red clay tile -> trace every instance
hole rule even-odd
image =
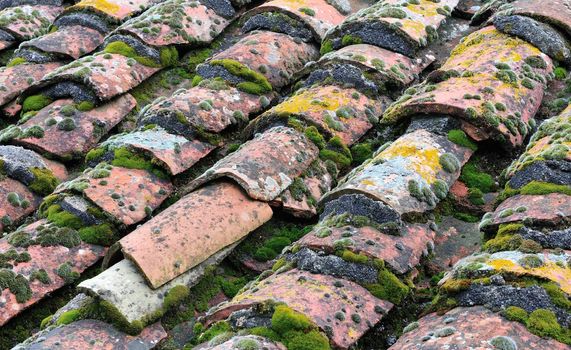
[[[285,100],[265,113],[254,121],[247,129],[251,132],[255,129],[261,129],[273,123],[274,119],[292,117],[298,118],[310,125],[314,125],[328,137],[339,136],[346,145],[351,145],[361,138],[367,131],[371,129],[376,118],[381,115],[390,102],[389,98],[372,99],[352,88],[343,88],[331,85],[314,87],[301,91]]]
[[[440,316],[435,313],[429,314],[418,321],[418,327],[402,335],[396,343],[388,349],[395,350],[405,350],[422,349],[426,350],[449,349],[501,349],[493,345],[493,339],[498,337],[506,343],[513,346],[505,349],[545,349],[562,350],[569,349],[568,346],[551,339],[545,339],[530,333],[525,326],[517,322],[509,321],[501,316],[481,306],[466,308],[456,308]],[[447,332],[449,327],[451,332]]]
[[[464,18],[470,19],[476,12],[482,8],[482,5],[487,1],[483,0],[460,0],[458,4],[455,8],[455,12],[456,11]]]
[[[535,0],[517,0],[510,3],[506,10],[511,15],[521,15],[530,17],[543,22],[551,24],[564,30],[568,35],[571,34],[571,8],[566,0],[539,1]]]
[[[6,105],[2,107],[2,112],[6,117],[11,118],[15,118],[20,116],[20,112],[22,107],[20,103],[19,103],[16,98]]]
[[[121,240],[120,244],[125,255],[137,264],[153,288],[157,288],[195,266],[223,248],[236,242],[271,218],[272,212],[269,206],[265,203],[250,199],[236,184],[222,182],[207,186],[186,196]]]
[[[97,0],[83,0],[72,6],[66,8],[64,13],[81,12],[86,11],[90,12],[91,11],[104,14],[114,21],[119,22],[124,20],[131,16],[144,10],[155,4],[161,2],[158,0],[139,0],[121,1],[113,0],[109,1],[107,0],[103,1]]]
[[[45,284],[39,280],[34,280],[29,283],[32,293],[30,299],[22,303],[18,303],[14,294],[7,288],[0,292],[0,303],[4,310],[0,315],[0,326],[2,325],[28,307],[43,299],[48,294],[62,287],[66,282],[57,273],[58,268],[63,264],[70,263],[72,270],[80,273],[97,262],[105,253],[106,248],[99,246],[83,243],[79,240],[68,247],[60,245],[45,246],[34,244],[26,248],[16,247],[9,243],[14,237],[25,234],[32,239],[38,236],[38,228],[47,224],[47,220],[39,220],[12,233],[0,240],[0,252],[4,253],[11,249],[15,249],[19,253],[27,251],[31,258],[28,262],[20,262],[11,269],[14,273],[23,275],[29,280],[34,271],[45,270],[50,281]]]
[[[249,335],[243,335],[239,336],[234,336],[229,340],[221,344],[212,346],[206,343],[195,347],[192,349],[199,350],[229,350],[244,349],[244,344],[252,345],[251,349],[278,350],[286,350],[286,348],[283,344],[279,343],[275,343],[268,339],[257,336]]]
[[[192,0],[170,0],[157,5],[147,11],[141,15],[121,25],[116,31],[127,33],[139,38],[148,45],[155,46],[164,46],[176,44],[184,44],[207,43],[211,42],[229,24],[228,20],[213,11],[199,2]]]
[[[64,326],[51,329],[40,333],[37,338],[30,343],[17,348],[21,350],[50,350],[59,348],[69,350],[82,350],[86,349],[97,350],[149,350],[155,348],[158,343],[167,337],[167,334],[160,323],[156,323],[147,327],[137,336],[131,336],[119,331],[110,324],[97,320],[83,319]]]
[[[158,123],[155,119],[162,119],[164,115],[175,115],[175,119],[179,120],[178,115],[181,112],[188,124],[195,128],[214,133],[218,133],[222,131],[232,124],[247,120],[249,115],[262,110],[263,106],[260,96],[249,94],[232,87],[222,90],[217,90],[201,86],[198,86],[185,90],[180,91],[165,99],[161,99],[154,102],[142,113],[140,124]],[[210,106],[204,106],[205,102]],[[147,123],[146,119],[150,119]]]
[[[26,185],[30,185],[35,180],[35,176],[30,168],[48,169],[58,180],[63,181],[68,177],[67,171],[63,165],[54,161],[51,161],[41,156],[33,151],[22,148],[23,147],[2,145],[0,148],[0,160],[2,163],[2,167],[0,171],[10,177],[21,182]]]
[[[351,233],[350,239],[354,242],[347,249],[370,257],[384,260],[394,271],[400,274],[404,274],[410,271],[414,267],[418,265],[422,256],[427,255],[429,248],[432,244],[436,234],[425,225],[416,224],[418,225],[407,225],[402,231],[400,236],[386,234],[372,227],[367,227],[356,228],[348,226],[343,228],[330,228],[331,234],[325,237],[316,230],[312,231],[295,243],[315,249],[323,250],[330,253],[334,253],[335,249],[335,241],[347,237],[347,232]]]
[[[11,101],[34,82],[39,80],[47,73],[61,66],[63,64],[56,62],[52,63],[40,64],[22,64],[11,67],[4,67],[0,68],[0,105],[4,105]]]
[[[209,320],[226,318],[231,312],[270,300],[284,303],[291,308],[307,316],[323,330],[328,329],[328,334],[331,342],[335,348],[346,349],[356,342],[366,331],[377,323],[394,306],[389,302],[378,299],[371,295],[367,290],[356,283],[326,275],[319,275],[295,269],[279,274],[275,274],[261,281],[252,288],[236,296],[230,303],[226,304],[209,316]],[[345,317],[343,322],[334,316],[339,312],[343,312]],[[357,318],[361,322],[354,322]]]
[[[49,27],[59,14],[63,11],[63,7],[59,6],[27,5],[22,5],[5,9],[0,12],[0,28],[6,30],[21,40],[28,40],[47,33]]]
[[[22,43],[19,48],[31,47],[36,48],[44,52],[71,56],[74,60],[95,50],[103,42],[104,36],[100,32],[90,28],[78,25],[72,25],[63,27],[54,32],[45,35],[35,39]],[[53,68],[44,72],[44,73],[53,70]]]
[[[291,82],[291,76],[302,69],[307,62],[315,60],[319,57],[319,53],[314,45],[302,42],[301,40],[296,40],[288,35],[284,34],[267,31],[260,31],[258,32],[252,32],[243,38],[237,43],[229,48],[213,56],[211,60],[217,60],[228,59],[237,61],[245,65],[249,68],[262,74],[266,77],[271,85],[275,88],[280,88]]]
[[[114,136],[101,144],[101,148],[107,146],[113,148],[125,147],[137,149],[136,153],[149,153],[160,162],[162,167],[169,171],[170,174],[176,175],[188,169],[193,165],[212,151],[216,147],[208,143],[197,140],[188,141],[185,137],[170,134],[160,127],[155,127],[157,128]]]
[[[135,169],[130,169],[115,166],[111,167],[109,176],[102,178],[94,178],[88,173],[80,176],[72,181],[77,182],[88,182],[88,187],[83,190],[83,194],[94,203],[121,222],[126,225],[134,224],[144,219],[148,214],[149,209],[154,210],[169,196],[172,191],[172,186],[170,181],[161,179],[145,170]],[[69,183],[63,183],[56,190],[56,192],[61,192],[69,188]]]
[[[496,226],[503,223],[517,222],[527,219],[531,219],[535,225],[542,223],[550,225],[554,225],[571,217],[571,196],[560,193],[552,193],[541,195],[516,195],[507,199],[500,204],[493,213],[491,225]]]
[[[239,149],[222,159],[190,184],[189,188],[194,188],[221,177],[227,177],[235,181],[246,190],[250,197],[258,200],[269,201],[274,199],[294,181],[318,156],[318,148],[302,134],[288,127],[276,127],[268,130],[242,145]]]
[[[4,49],[9,47],[13,45],[15,42],[16,41],[4,40],[0,40],[0,50],[4,50]]]
[[[41,202],[42,198],[35,194],[20,182],[10,178],[6,177],[0,180],[0,218],[9,218],[10,222],[17,223],[19,220],[35,211]],[[7,196],[11,193],[15,193],[19,196],[20,203],[10,203]],[[0,231],[1,233],[5,225],[0,220]],[[23,202],[28,204],[20,204]]]
[[[415,51],[429,42],[437,38],[436,31],[449,15],[451,10],[457,5],[458,0],[444,0],[436,2],[429,0],[421,0],[417,2],[410,2],[403,5],[400,0],[386,0],[377,3],[350,16],[341,24],[327,33],[326,40],[340,41],[333,44],[335,48],[341,46],[346,46],[345,42],[341,43],[341,39],[347,36],[360,39],[364,43],[380,46],[406,55],[414,58]],[[349,40],[351,44],[355,40]]]
[[[75,81],[84,84],[93,91],[98,98],[102,100],[108,100],[116,96],[124,93],[136,86],[156,72],[161,69],[143,65],[132,59],[119,54],[103,54],[99,53],[91,56],[86,56],[47,74],[39,83],[34,86],[36,89],[48,85],[64,80]]]
[[[17,139],[12,142],[44,152],[63,159],[80,158],[97,144],[99,140],[125,117],[136,105],[135,99],[130,94],[125,94],[104,105],[88,111],[82,112],[73,107],[73,101],[69,99],[58,100],[47,106],[40,111],[33,117],[21,125],[22,129],[34,126],[41,126],[44,131],[44,136],[40,138],[33,137]],[[67,130],[63,126],[69,119],[73,120],[71,130]]]
[[[401,214],[413,212],[418,213],[433,209],[438,202],[445,197],[449,188],[459,176],[461,167],[469,159],[473,152],[468,149],[457,145],[448,140],[446,136],[435,135],[425,130],[418,130],[402,136],[381,152],[365,163],[351,172],[347,177],[345,182],[329,193],[325,198],[335,198],[344,194],[359,193],[383,202]],[[446,170],[442,164],[446,161],[446,157],[456,164]],[[426,188],[431,191],[422,190]],[[416,190],[410,188],[414,186]]]
[[[309,27],[312,31],[315,37],[316,41],[321,42],[328,30],[341,23],[346,18],[325,0],[302,0],[294,2],[283,0],[273,0],[258,6],[245,14],[246,18],[255,14],[267,12],[280,12],[295,19],[300,21]]]
[[[398,86],[405,86],[413,82],[423,70],[435,60],[435,56],[426,55],[422,58],[418,58],[412,59],[404,55],[375,46],[367,44],[354,44],[328,53],[322,56],[318,63],[322,65],[333,63],[346,62],[360,67],[370,73],[374,77],[376,81],[392,83]]]

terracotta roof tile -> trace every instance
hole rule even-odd
[[[143,14],[121,25],[115,32],[123,33],[127,33],[141,39],[144,43],[154,46],[163,46],[175,44],[208,43],[212,41],[229,23],[227,19],[219,15],[213,10],[197,1],[191,0],[168,0],[157,5],[147,11]]]
[[[55,242],[49,237],[49,232],[44,230],[50,227],[45,220],[40,220],[24,227],[0,239],[0,252],[5,253],[12,249],[16,250],[20,254],[27,252],[29,257],[28,261],[16,263],[10,270],[17,275],[23,275],[28,281],[30,294],[22,293],[18,298],[8,289],[1,290],[0,299],[5,310],[0,314],[0,325],[4,324],[23,310],[42,299],[48,294],[73,281],[77,276],[73,277],[73,272],[81,272],[91,266],[105,254],[105,248],[99,246],[83,243],[79,238],[66,240],[61,243]],[[45,271],[45,275],[40,274],[41,270]],[[63,235],[62,231],[55,234]]]
[[[61,64],[56,62],[51,63],[41,64],[22,64],[10,67],[4,67],[0,68],[0,84],[4,89],[0,88],[0,105],[4,105],[16,98],[20,93],[30,86],[33,82],[38,81],[48,72],[53,70],[61,66]]]
[[[509,321],[481,306],[466,308],[456,308],[440,316],[435,313],[430,314],[420,319],[417,328],[404,334],[389,350],[409,350],[422,348],[427,350],[460,347],[486,349],[498,349],[494,344],[509,344],[514,349],[538,349],[545,348],[557,350],[569,349],[567,345],[551,340],[544,339],[529,332],[525,326],[520,323]]]
[[[560,193],[550,193],[552,194],[534,195],[516,195],[505,200],[498,206],[492,215],[490,226],[486,228],[489,229],[503,223],[518,222],[525,220],[531,220],[536,224],[549,224],[554,225],[571,217],[571,196]]]
[[[503,10],[497,13],[498,14],[521,15],[530,17],[553,25],[560,28],[567,34],[571,34],[571,9],[567,1],[563,0],[555,0],[547,3],[545,2],[534,0],[516,0],[516,1],[509,3],[509,5],[500,9]]]
[[[303,135],[293,129],[285,127],[276,127],[268,130],[242,145],[239,149],[219,161],[210,169],[191,183],[189,188],[196,188],[217,178],[227,177],[237,182],[253,199],[268,201],[273,200],[284,190],[318,157],[318,148]]]
[[[160,69],[143,65],[139,63],[135,60],[119,54],[96,54],[91,56],[87,56],[73,62],[57,69],[48,74],[32,88],[33,90],[67,80],[73,81],[83,84],[92,91],[101,100],[108,100],[118,95],[125,93],[142,82]]]
[[[458,4],[458,0],[447,0],[436,2],[428,0],[422,0],[401,6],[400,0],[382,0],[369,7],[349,16],[344,22],[327,33],[325,42],[329,41],[333,49],[355,43],[355,41],[382,47],[411,57],[415,57],[415,52],[421,47],[426,46],[428,42],[437,39],[436,31],[452,10]],[[348,38],[343,41],[343,37]]]
[[[20,40],[28,40],[41,35],[47,33],[49,27],[58,15],[62,12],[63,8],[59,6],[27,5],[23,5],[18,7],[8,8],[0,11],[0,28],[7,31]]]
[[[77,25],[73,25],[60,28],[56,31],[32,40],[27,41],[21,44],[19,49],[26,48],[35,48],[48,53],[60,54],[67,55],[75,59],[93,51],[103,42],[104,35],[98,31],[88,27]],[[44,71],[44,73],[53,70],[53,68]]]
[[[318,58],[318,52],[315,46],[293,38],[286,34],[264,31],[250,33],[233,46],[215,55],[206,63],[197,67],[197,73],[206,78],[221,76],[226,79],[226,75],[220,74],[219,69],[224,66],[224,60],[231,60],[236,61],[265,76],[273,88],[281,88],[289,83],[293,74],[301,70],[307,62]],[[231,81],[240,82],[242,78],[238,77],[228,77]]]
[[[109,17],[108,18],[117,22],[122,21],[139,12],[143,9],[147,8],[159,2],[158,0],[132,0],[127,2],[121,1],[112,1],[82,0],[72,6],[68,7],[65,11],[66,14],[76,12],[91,11],[103,14]]]
[[[81,111],[76,108],[71,99],[58,100],[47,106],[20,126],[23,130],[35,126],[40,126],[44,131],[42,137],[34,137],[20,138],[13,140],[17,144],[42,151],[63,159],[80,158],[97,144],[97,142],[122,120],[136,105],[135,99],[130,94],[125,94],[104,105],[88,111]]]
[[[205,187],[186,196],[120,241],[124,254],[140,268],[152,287],[156,288],[175,278],[225,247],[236,242],[272,217],[272,212],[268,204],[250,199],[237,185],[222,182]]]
[[[110,150],[122,147],[126,147],[137,150],[136,153],[149,153],[161,163],[162,167],[169,171],[170,174],[176,175],[188,169],[198,161],[210,153],[215,147],[208,143],[197,140],[190,141],[183,137],[170,134],[160,127],[156,128],[113,136],[100,145],[100,147],[106,147]]]
[[[359,140],[373,125],[389,103],[389,99],[385,97],[377,99],[371,98],[353,88],[343,88],[332,85],[312,87],[306,90],[302,90],[288,98],[265,113],[248,126],[247,133],[259,132],[268,125],[272,124],[276,119],[293,117],[303,120],[309,125],[314,125],[328,137],[339,136],[345,144],[350,145]]]
[[[300,21],[311,29],[317,42],[321,42],[328,30],[341,23],[345,17],[334,7],[328,1],[322,0],[304,0],[293,3],[285,0],[273,0],[256,7],[245,14],[245,18],[258,14],[268,12],[275,12],[282,13],[292,18]]]
[[[330,228],[331,233],[324,237],[319,233],[319,229],[315,229],[295,243],[299,245],[321,250],[332,253],[336,250],[335,242],[343,238],[349,237],[352,241],[352,244],[346,248],[355,253],[366,255],[370,257],[383,260],[387,264],[395,271],[400,274],[404,274],[408,272],[420,262],[422,256],[427,255],[433,243],[436,234],[426,226],[427,225],[410,225],[402,230],[401,235],[397,236],[384,233],[372,227],[368,226],[357,228],[350,226],[338,228]]]
[[[117,330],[109,324],[101,321],[85,319],[63,326],[50,329],[43,332],[29,344],[24,344],[16,347],[15,349],[22,350],[46,350],[60,347],[64,349],[75,350],[89,349],[96,350],[128,350],[132,349],[143,350],[153,349],[162,340],[168,335],[159,322],[145,328],[138,336],[131,336]]]
[[[69,182],[60,184],[55,192],[59,193],[78,187],[73,185],[81,182],[87,184],[83,192],[84,196],[121,222],[126,225],[137,223],[149,215],[149,210],[154,210],[167,198],[172,191],[172,186],[169,180],[161,179],[145,170],[137,169],[129,169],[117,166],[108,166],[104,167],[108,174],[102,178],[98,173],[88,172]],[[105,180],[106,176],[110,180]]]
[[[256,344],[254,346],[258,346],[258,348],[268,350],[286,350],[286,347],[280,343],[275,343],[268,339],[257,336],[247,335],[245,336],[239,336],[233,337],[229,340],[221,344],[212,346],[205,344],[202,346],[195,347],[194,349],[199,350],[231,350],[238,349],[245,344]]]
[[[365,332],[379,321],[394,306],[389,302],[378,299],[371,295],[367,290],[355,283],[329,276],[312,274],[307,272],[295,269],[279,274],[275,274],[261,281],[252,289],[248,289],[223,306],[208,318],[219,319],[221,315],[270,300],[277,302],[282,302],[294,310],[307,316],[323,330],[327,330],[333,345],[337,348],[346,349],[356,342]],[[343,312],[345,316],[343,322],[334,316],[338,312]]]
[[[6,226],[4,222],[8,222],[17,223],[19,220],[35,211],[41,202],[41,197],[30,190],[23,184],[20,182],[7,177],[0,180],[0,218],[10,218],[0,221],[0,232]],[[12,197],[17,193],[18,200],[13,200]]]
[[[347,62],[357,66],[363,70],[371,73],[376,81],[395,85],[401,87],[405,86],[413,82],[423,70],[435,60],[434,56],[426,55],[422,58],[412,59],[399,53],[393,52],[383,48],[367,44],[356,44],[347,46],[335,51],[330,52],[322,56],[318,62],[320,65]]]
[[[327,195],[325,200],[349,193],[360,193],[385,203],[401,214],[413,212],[423,212],[435,207],[436,203],[447,195],[448,189],[455,181],[459,175],[461,167],[472,155],[472,151],[467,148],[461,147],[453,143],[443,136],[433,134],[425,130],[418,130],[402,136],[361,166],[348,175],[346,182],[342,183]]]

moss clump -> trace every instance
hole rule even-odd
[[[478,148],[477,144],[469,138],[463,130],[458,129],[454,129],[449,131],[447,136],[450,141],[458,145],[471,149],[472,151],[476,151]]]
[[[88,162],[95,160],[103,156],[107,151],[107,149],[98,147],[91,150],[86,154],[85,161]]]
[[[565,68],[561,67],[556,67],[553,72],[556,79],[559,80],[565,80],[567,77],[567,72]]]
[[[58,319],[57,318],[56,325],[60,326],[61,325],[65,325],[73,322],[81,318],[81,314],[80,310],[75,309],[64,312]]]
[[[469,188],[468,193],[468,199],[472,204],[477,205],[484,205],[485,203],[483,196],[483,192],[480,189],[476,188]]]
[[[325,350],[330,348],[328,339],[318,331],[316,326],[304,315],[295,311],[284,305],[278,305],[273,312],[271,323],[271,330],[278,334],[281,342],[285,345],[288,350]]]
[[[392,273],[385,268],[379,270],[378,277],[378,283],[374,284],[365,285],[365,289],[366,288],[375,296],[380,299],[389,301],[394,304],[400,304],[408,294],[410,290],[408,286],[407,286],[402,282]]]
[[[523,239],[520,235],[516,234],[517,235],[508,235],[494,238],[486,242],[483,247],[483,250],[487,252],[493,253],[501,251],[505,251],[516,250],[522,245]]]
[[[91,110],[95,107],[93,102],[88,101],[82,101],[76,105],[77,110],[82,111],[87,111]]]
[[[309,16],[313,16],[315,15],[315,11],[313,9],[305,7],[301,7],[303,8],[299,8],[299,11]]]
[[[439,162],[442,167],[446,172],[453,173],[457,172],[460,168],[461,165],[460,162],[454,154],[448,153],[447,153],[440,155]]]
[[[168,176],[162,169],[155,167],[152,161],[148,160],[142,155],[131,152],[127,147],[121,147],[114,150],[114,158],[112,162],[111,162],[113,166],[118,166],[130,169],[139,169],[146,170],[152,173],[158,177],[164,179],[168,178]]]
[[[508,319],[512,321],[516,321],[520,322],[525,323],[528,317],[528,312],[523,309],[519,307],[514,306],[510,306],[506,308],[506,309],[503,313],[504,316]]]
[[[342,168],[347,167],[351,164],[352,160],[352,155],[349,149],[342,141],[338,136],[334,136],[336,137],[331,138],[327,144],[326,148],[320,151],[320,158],[324,160],[329,160],[335,163],[338,168]]]
[[[553,184],[551,183],[537,181],[533,181],[520,188],[519,193],[525,195],[543,195],[553,193],[562,193],[567,195],[571,195],[571,186]]]
[[[326,144],[324,137],[320,133],[315,126],[311,126],[307,128],[304,131],[305,136],[311,141],[320,149],[321,149],[325,148]]]
[[[217,66],[221,66],[226,69],[229,73],[247,81],[236,84],[237,88],[245,92],[257,95],[261,95],[271,91],[272,87],[271,85],[264,75],[261,74],[250,69],[246,66],[237,61],[229,59],[223,59],[221,60],[213,60],[209,62],[210,65]]]
[[[83,223],[81,219],[73,214],[63,210],[59,204],[54,204],[49,206],[45,212],[43,213],[48,220],[49,221],[60,227],[65,227],[74,229],[78,229],[82,227]]]
[[[192,51],[189,55],[188,62],[188,69],[190,72],[194,72],[196,68],[197,65],[203,63],[206,59],[212,55],[212,50],[209,48],[204,48],[206,49],[201,49]]]
[[[542,337],[551,337],[566,344],[571,344],[571,329],[561,327],[558,322],[556,316],[552,311],[544,309],[537,309],[531,312],[526,322],[527,328],[533,333]]]
[[[16,275],[12,270],[4,269],[0,269],[0,291],[5,289],[9,289],[12,294],[14,294],[18,303],[23,303],[29,300],[32,296],[32,292],[30,288],[28,280],[24,276],[20,274]]]
[[[496,188],[495,182],[492,176],[486,173],[480,171],[477,166],[474,162],[468,162],[463,168],[459,179],[469,188],[475,188],[479,189],[482,193],[488,193],[494,191]]]
[[[355,145],[351,148],[351,152],[353,160],[353,165],[358,165],[362,163],[368,159],[372,157],[373,153],[372,145],[369,143],[360,143]]]
[[[29,189],[40,195],[45,196],[53,192],[53,191],[59,183],[59,181],[53,174],[50,170],[46,168],[41,168],[33,167],[28,169],[34,176],[34,180],[28,185]]]
[[[77,272],[72,270],[72,265],[68,262],[65,263],[60,265],[59,266],[56,271],[56,274],[62,278],[64,280],[65,284],[69,284],[72,283],[80,277],[80,274]]]
[[[518,260],[518,264],[527,269],[539,268],[539,267],[543,266],[543,262],[538,256],[534,255],[527,255]]]
[[[104,224],[94,225],[86,227],[81,228],[77,231],[82,241],[86,243],[107,246],[113,244],[116,239],[114,231],[112,227],[109,224],[105,223]]]
[[[73,118],[67,117],[63,119],[57,124],[57,128],[60,130],[65,131],[71,131],[75,129],[76,127],[75,121]]]
[[[323,42],[320,49],[320,53],[323,55],[324,55],[332,51],[333,51],[333,44],[331,40],[327,40]]]
[[[49,277],[47,273],[44,269],[40,269],[40,270],[33,271],[30,276],[30,282],[37,280],[44,284],[48,284],[51,283],[51,279]]]
[[[360,44],[362,43],[362,39],[359,37],[354,36],[349,34],[347,34],[342,37],[341,43],[343,46],[347,46],[351,45]]]
[[[231,332],[232,330],[229,324],[225,321],[221,321],[214,324],[205,331],[201,333],[197,340],[197,344],[209,341],[219,335],[227,332]],[[195,325],[195,331],[199,330]]]
[[[175,46],[170,46],[168,47],[161,48],[160,53],[160,58],[161,66],[164,67],[169,67],[176,66],[178,62],[178,52]]]
[[[29,111],[38,111],[45,107],[53,102],[51,99],[44,95],[41,94],[29,96],[23,101],[22,106],[22,113],[25,113]]]
[[[139,63],[146,66],[158,68],[162,65],[151,58],[139,55],[134,48],[127,44],[123,42],[119,41],[114,42],[110,43],[105,47],[104,52],[108,54],[118,54],[133,59]]]
[[[17,57],[10,60],[11,61],[6,64],[7,67],[11,67],[26,63],[27,63],[26,59],[25,59],[22,57]]]
[[[177,285],[169,290],[163,301],[163,308],[167,310],[179,305],[182,301],[190,295],[190,291],[189,288],[183,285]]]

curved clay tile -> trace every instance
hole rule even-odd
[[[349,225],[344,227],[323,228],[320,226],[297,241],[296,244],[316,250],[334,253],[337,248],[335,242],[348,236],[347,232],[351,233],[350,237],[352,244],[346,248],[355,253],[383,260],[391,269],[400,274],[405,274],[420,263],[421,258],[427,255],[434,243],[435,232],[424,225],[410,225],[403,229],[399,236],[387,234],[372,227],[368,226],[357,228]],[[326,235],[320,230],[328,230]]]
[[[140,321],[145,324],[163,309],[164,298],[173,287],[180,286],[192,287],[199,283],[204,274],[206,269],[210,266],[219,264],[235,248],[238,242],[220,250],[196,266],[158,288],[153,288],[148,285],[142,273],[132,261],[125,259],[107,269],[93,278],[85,280],[78,285],[79,289],[108,302],[113,305],[122,316],[129,322]]]
[[[62,12],[63,8],[59,6],[26,5],[5,9],[0,12],[0,29],[5,30],[20,40],[28,40],[47,33],[48,29],[57,16]]]
[[[256,7],[244,15],[247,18],[260,13],[273,12],[281,13],[303,23],[310,28],[317,42],[321,42],[325,36],[326,32],[342,22],[346,18],[340,12],[327,1],[323,0],[304,0],[292,2],[285,0],[273,0]]]
[[[5,176],[3,179],[0,179],[0,219],[0,232],[11,223],[18,223],[20,219],[34,212],[41,202],[42,198],[33,192],[20,182]]]
[[[4,105],[8,103],[18,96],[21,92],[30,86],[36,81],[41,80],[47,72],[49,72],[61,66],[63,64],[56,62],[40,64],[22,64],[10,67],[4,67],[0,68],[0,105]]]
[[[28,258],[21,262],[14,262],[8,273],[24,276],[26,280],[19,281],[23,286],[17,290],[20,295],[15,295],[7,288],[0,291],[0,298],[3,304],[3,311],[0,315],[0,325],[2,325],[28,307],[42,299],[48,294],[71,282],[80,275],[74,276],[75,273],[80,273],[100,259],[105,254],[105,247],[83,243],[79,237],[72,238],[73,234],[66,235],[66,238],[61,237],[61,242],[45,230],[49,227],[46,220],[41,220],[24,227],[0,239],[0,253],[6,253],[10,250],[15,250],[19,255],[28,254]],[[51,227],[56,231],[54,235],[64,235],[57,228]]]
[[[420,319],[416,328],[403,334],[396,343],[388,349],[393,350],[434,349],[453,348],[503,349],[546,349],[561,350],[568,349],[568,346],[553,340],[549,340],[530,333],[525,326],[517,322],[509,321],[503,317],[480,306],[467,308],[456,308],[441,315],[434,313],[428,315]],[[494,345],[503,346],[498,348]]]
[[[308,124],[315,126],[328,137],[339,136],[345,144],[350,145],[356,142],[369,130],[373,127],[377,117],[383,113],[390,100],[384,96],[377,99],[371,98],[353,88],[344,88],[332,85],[312,87],[304,90],[300,90],[253,121],[247,128],[247,133],[259,132],[269,125],[273,124],[276,119],[283,119],[294,117],[302,120]]]
[[[76,4],[65,9],[64,14],[67,14],[77,12],[89,11],[102,14],[116,22],[120,22],[139,12],[143,9],[147,8],[161,1],[157,0],[132,0],[128,1],[106,0],[81,0]]]
[[[346,349],[358,340],[366,331],[377,323],[394,306],[390,302],[378,299],[373,296],[364,288],[353,282],[325,275],[313,274],[300,270],[295,269],[279,274],[275,274],[261,281],[251,288],[238,295],[230,302],[222,306],[212,314],[207,317],[209,321],[226,318],[232,312],[269,301],[285,303],[290,308],[305,315],[329,335],[330,340],[336,348]],[[341,320],[333,316],[338,312],[343,312],[345,317]]]
[[[550,24],[566,33],[567,35],[571,35],[571,7],[568,1],[564,0],[556,0],[547,2],[538,0],[517,0],[500,7],[501,11],[497,12],[496,15],[518,15],[527,16],[536,19],[536,20]]]
[[[208,143],[197,140],[188,141],[185,137],[170,134],[160,127],[156,127],[151,129],[113,136],[100,145],[100,147],[108,147],[109,150],[124,147],[137,150],[136,153],[148,153],[161,163],[162,167],[169,171],[170,174],[176,175],[188,169],[193,165],[212,151],[216,147]]]
[[[434,61],[435,57],[427,55],[423,58],[412,59],[404,55],[375,46],[367,44],[357,44],[347,46],[335,51],[330,52],[322,56],[318,63],[324,65],[335,63],[349,63],[358,67],[362,70],[371,73],[375,80],[384,83],[394,84],[399,87],[406,86],[413,82],[424,69]]]
[[[459,15],[463,18],[470,19],[478,11],[482,8],[482,5],[486,3],[486,0],[460,0],[454,10],[457,11],[454,13]]]
[[[242,348],[245,346],[252,346],[252,349],[277,350],[286,350],[286,347],[280,343],[275,343],[268,339],[257,336],[249,335],[243,336],[237,336],[233,337],[229,340],[222,343],[223,344],[215,345],[211,346],[207,344],[200,346],[195,347],[194,349],[201,350],[233,350]]]
[[[383,0],[348,17],[344,22],[327,33],[324,44],[328,48],[337,48],[357,43],[365,43],[385,48],[411,57],[415,57],[415,52],[429,42],[438,39],[437,30],[457,4],[459,0],[444,0],[436,2],[429,0],[421,0],[414,2],[409,2],[402,6],[400,0]]]
[[[70,56],[71,58],[76,59],[86,54],[95,50],[103,41],[104,35],[98,31],[91,28],[78,25],[73,25],[60,28],[56,31],[32,40],[26,41],[20,45],[20,49],[25,48],[35,48],[47,53],[61,54]],[[52,68],[43,73],[53,70]]]
[[[237,62],[263,75],[274,88],[278,89],[290,83],[292,75],[300,71],[307,62],[317,59],[320,55],[314,45],[309,44],[285,34],[266,31],[257,31],[250,33],[234,45],[227,49],[213,56],[209,61],[197,67],[197,73],[206,78],[213,78],[221,75],[218,68],[224,67],[227,62]],[[241,81],[241,77],[229,78],[237,83]],[[227,78],[222,74],[223,79]]]
[[[176,44],[184,44],[207,43],[211,42],[229,24],[228,20],[211,9],[197,1],[193,0],[168,0],[153,7],[141,15],[128,21],[119,27],[115,32],[130,34],[140,39],[145,43],[152,46],[164,46]]]
[[[229,178],[235,181],[254,199],[265,201],[270,201],[274,199],[294,181],[318,156],[318,148],[302,134],[295,130],[287,127],[274,127],[261,134],[257,134],[255,138],[245,143],[237,150],[219,161],[202,175],[193,181],[188,187],[196,188],[217,178]]]
[[[249,116],[258,112],[264,108],[264,100],[268,98],[245,93],[231,86],[224,86],[220,89],[216,88],[211,88],[204,84],[185,90],[176,91],[172,96],[162,99],[157,99],[152,103],[141,113],[138,121],[139,125],[157,124],[170,131],[178,132],[186,136],[192,136],[192,129],[198,129],[213,133],[219,133],[231,125],[247,121]]]
[[[48,350],[59,348],[73,350],[89,349],[94,350],[129,350],[133,349],[142,350],[149,350],[155,348],[158,343],[167,337],[167,333],[163,328],[160,323],[156,323],[144,329],[139,335],[135,336],[128,335],[119,331],[111,325],[102,321],[85,319],[74,322],[70,324],[54,328],[50,328],[37,334],[29,343],[16,346],[14,349],[19,350]]]
[[[21,137],[12,141],[17,144],[44,152],[61,159],[80,158],[97,144],[97,142],[122,120],[136,105],[135,99],[130,94],[125,94],[104,105],[88,111],[81,111],[76,108],[71,99],[58,100],[40,110],[37,114],[19,126],[23,130],[37,125],[43,129],[43,137]]]
[[[61,81],[72,81],[83,84],[93,92],[97,98],[103,101],[108,100],[118,95],[125,93],[161,69],[161,68],[146,66],[131,58],[118,54],[100,53],[91,56],[87,56],[59,68],[45,75],[43,79],[31,87],[34,91],[52,84],[56,84]]]
[[[84,183],[83,195],[119,221],[126,225],[137,223],[146,217],[166,199],[173,190],[170,181],[159,178],[146,170],[136,169],[129,169],[117,166],[108,166],[104,169],[108,172],[103,176],[97,171],[83,174],[69,182],[63,183],[54,191],[58,193],[78,188],[77,183]]]
[[[347,177],[345,182],[329,193],[322,201],[326,201],[344,194],[360,193],[389,205],[394,210],[401,214],[413,212],[424,212],[433,208],[439,200],[445,198],[449,188],[456,180],[460,174],[461,166],[472,156],[472,151],[451,142],[444,136],[437,135],[421,129],[402,136],[361,166],[352,171]]]

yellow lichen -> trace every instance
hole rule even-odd
[[[71,8],[81,8],[90,7],[105,13],[110,14],[116,14],[121,9],[120,5],[104,0],[83,0],[78,3]]]
[[[571,269],[557,265],[553,262],[547,261],[540,267],[532,268],[526,268],[510,260],[504,259],[498,259],[486,262],[486,264],[497,270],[502,270],[517,274],[527,275],[545,278],[557,283],[565,293],[571,293]]]
[[[338,109],[339,107],[349,105],[351,101],[351,96],[337,89],[328,89],[327,93],[317,95],[314,90],[310,90],[304,91],[296,95],[292,96],[285,101],[274,107],[273,112],[277,114],[301,114],[309,112],[334,111]]]

